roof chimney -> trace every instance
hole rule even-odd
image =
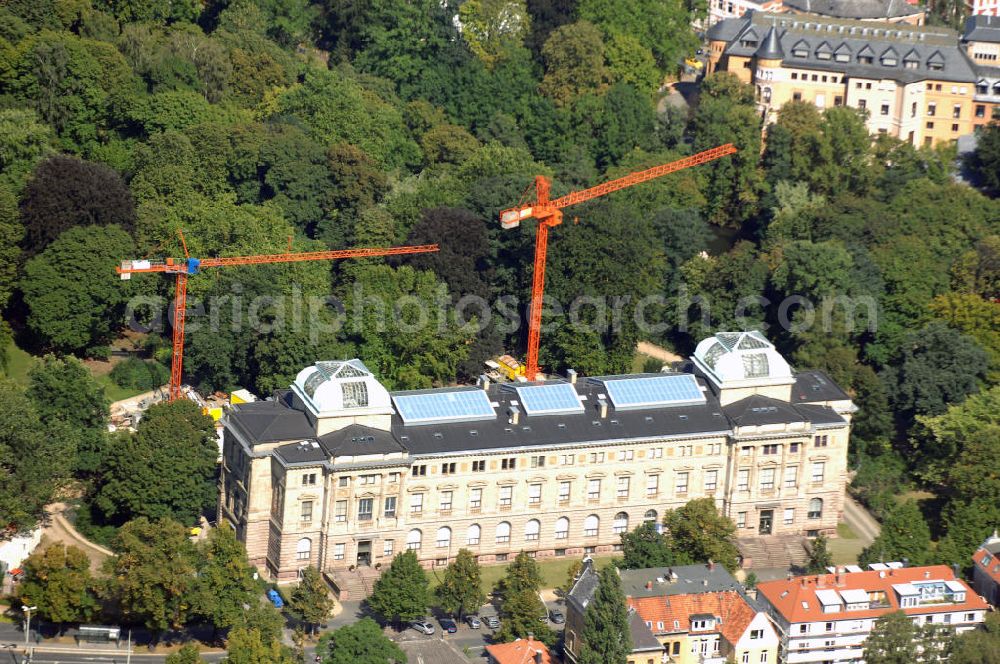
[[[490,386],[490,380],[488,376],[484,374],[480,374],[478,381],[478,386],[485,390]]]
[[[651,581],[647,581],[645,585],[645,587],[647,590],[651,590],[653,586],[653,582]]]
[[[802,588],[806,588],[808,584],[808,577],[803,576],[802,578],[801,576],[801,586]]]
[[[534,660],[535,664],[542,664],[543,660],[542,650],[536,650],[534,654]]]
[[[577,371],[573,369],[568,369],[566,373],[567,378],[571,384],[576,384],[577,380]]]
[[[715,562],[711,559],[710,558],[707,562],[707,567],[709,571],[714,571],[715,567]]]
[[[519,407],[515,405],[510,405],[508,411],[509,423],[515,425],[519,423],[520,413],[521,412]]]
[[[602,419],[607,417],[608,409],[608,404],[607,399],[602,396],[598,398],[598,409],[599,415]]]
[[[817,588],[824,588],[826,583],[826,575],[821,574],[816,576]]]

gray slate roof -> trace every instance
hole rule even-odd
[[[792,388],[792,402],[797,403],[804,403],[828,401],[845,401],[850,399],[849,395],[843,390],[825,373],[813,370],[800,372],[795,375],[795,382]]]
[[[971,16],[966,19],[962,37],[963,41],[976,41],[1000,43],[1000,17],[980,15]]]
[[[721,564],[715,564],[711,570],[708,565],[700,564],[660,568],[652,568],[636,570],[621,570],[622,587],[625,595],[633,598],[654,597],[664,597],[683,594],[735,590],[739,591],[743,588]],[[652,583],[651,588],[646,587],[647,583]]]
[[[742,17],[720,21],[709,30],[709,40],[728,42],[724,54],[741,57],[753,57],[760,46],[759,40],[752,37],[772,25],[776,27],[785,66],[836,72],[859,78],[887,78],[904,83],[916,82],[927,79],[968,82],[976,79],[972,64],[959,46],[957,33],[943,28],[877,24],[849,20],[788,15],[774,15],[751,11]],[[859,58],[866,45],[874,52],[872,64],[864,64]],[[819,54],[832,51],[849,54],[845,61],[839,61],[834,57],[820,59]],[[907,54],[916,60],[917,68],[905,68],[901,56]],[[883,55],[890,55],[896,59],[895,65],[883,64]],[[929,64],[941,62],[941,70],[931,69]],[[801,50],[806,51],[802,57],[795,55]]]
[[[628,613],[629,629],[632,645],[632,652],[657,652],[662,651],[664,647],[655,636],[634,608],[629,608]]]
[[[923,13],[923,8],[910,5],[904,0],[784,0],[782,5],[796,11],[824,16],[853,19],[874,19],[897,18]]]
[[[598,574],[593,568],[592,560],[588,558],[584,562],[581,572],[575,583],[566,596],[567,605],[571,606],[581,613],[585,612],[587,605],[592,598],[597,587],[599,580]]]

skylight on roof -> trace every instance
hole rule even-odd
[[[602,381],[615,408],[620,410],[661,405],[674,405],[704,403],[705,398],[694,376],[689,374],[677,374],[629,378],[609,378]]]
[[[546,384],[515,387],[516,391],[527,415],[554,414],[577,412],[583,412],[584,408],[574,387],[568,383],[550,383]]]
[[[486,392],[475,387],[462,390],[438,390],[429,392],[393,394],[392,399],[397,411],[405,424],[413,424],[491,419],[496,416]]]

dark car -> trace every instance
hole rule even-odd
[[[443,631],[450,633],[457,633],[457,624],[453,619],[449,618],[442,618],[438,621]]]
[[[564,624],[566,620],[565,616],[562,612],[557,610],[550,611],[550,619],[553,624]]]

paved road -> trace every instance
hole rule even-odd
[[[880,526],[877,521],[864,507],[859,504],[849,495],[845,495],[844,512],[844,520],[866,545],[870,545],[880,532]]]

